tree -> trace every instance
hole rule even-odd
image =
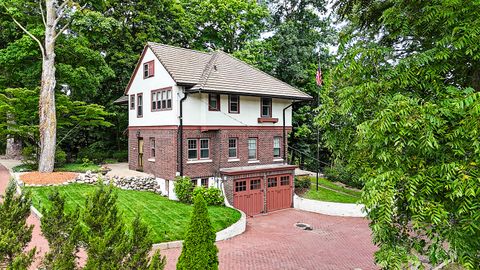
[[[433,1],[372,1],[342,0],[337,2],[338,14],[347,20],[339,50],[339,63],[332,71],[327,85],[322,93],[322,105],[317,120],[325,130],[323,137],[331,151],[354,171],[365,184],[362,200],[367,210],[374,241],[380,248],[375,255],[376,262],[383,268],[392,269],[438,267],[457,262],[467,269],[476,269],[480,264],[480,243],[476,240],[480,235],[479,155],[480,69],[480,47],[477,41],[480,37],[479,3],[472,1]]]
[[[16,184],[12,179],[9,183],[2,203],[0,201],[0,266],[4,267],[7,269],[27,269],[33,261],[36,250],[35,248],[27,252],[24,251],[31,239],[32,235],[33,225],[27,225],[26,220],[30,214],[30,207],[31,203],[30,194],[27,192],[22,195],[16,195]]]
[[[182,251],[177,263],[177,269],[190,270],[199,269],[218,269],[218,249],[215,244],[216,235],[211,223],[206,205],[206,203],[201,194],[199,194],[194,197],[194,207],[188,229],[183,244]]]
[[[76,268],[76,254],[78,250],[78,241],[80,234],[79,219],[79,215],[77,210],[70,213],[65,213],[65,200],[59,193],[57,189],[51,194],[49,196],[49,200],[52,204],[51,208],[42,210],[43,216],[41,219],[41,228],[43,236],[48,240],[49,246],[49,250],[43,260],[44,266],[48,269],[68,270]]]
[[[82,216],[82,220],[86,226],[84,233],[83,240],[86,245],[87,254],[88,258],[84,269],[151,269],[159,270],[163,269],[166,263],[165,257],[161,256],[159,251],[155,252],[151,259],[149,259],[149,253],[152,247],[152,243],[149,237],[149,229],[137,216],[131,225],[131,231],[127,230],[116,204],[117,196],[112,185],[106,186],[100,181],[98,188],[86,198],[86,206]]]

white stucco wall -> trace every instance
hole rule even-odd
[[[153,53],[148,47],[140,66],[132,81],[132,83],[128,92],[129,98],[129,103],[128,107],[129,111],[129,126],[147,126],[170,125],[178,125],[178,93],[183,88],[176,86],[175,82],[157,58]],[[153,112],[151,110],[151,91],[172,86],[172,110],[157,111]],[[143,78],[143,64],[152,60],[154,60],[154,76],[146,79]],[[137,117],[137,113],[136,109],[137,103],[137,93],[143,93],[143,117]],[[135,94],[135,109],[130,111],[130,95]]]
[[[197,93],[193,94],[190,94],[184,103],[184,125],[196,125],[235,126],[283,126],[283,109],[291,103],[291,100],[276,99],[272,99],[272,118],[278,118],[278,123],[258,123],[258,119],[260,116],[260,97],[240,96],[240,113],[238,114],[228,112],[228,95],[221,95],[221,102],[220,111],[208,111],[208,94],[204,93]],[[286,110],[286,126],[291,126],[291,107]]]

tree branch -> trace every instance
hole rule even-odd
[[[66,4],[68,3],[68,0],[66,0],[57,8],[57,12],[56,13],[57,17],[54,22],[54,26],[52,27],[56,27],[58,23],[62,18],[64,14]]]
[[[55,36],[54,39],[55,40],[63,33],[72,22],[74,18],[73,19],[73,15],[72,17],[60,30]],[[88,4],[85,4],[77,11],[81,12],[87,5]]]
[[[39,4],[40,10],[41,15],[44,26],[46,27],[46,21],[42,5],[42,1],[44,0],[39,0]]]
[[[39,39],[37,38],[32,34],[24,27],[12,16],[11,17],[16,24],[29,36],[38,43],[39,46],[42,54],[42,58],[46,57],[45,56],[45,51],[43,46]]]

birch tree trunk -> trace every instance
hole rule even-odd
[[[42,80],[39,101],[39,119],[40,147],[39,170],[41,172],[52,172],[54,168],[56,141],[56,127],[55,90],[56,81],[55,72],[55,51],[54,53],[56,35],[55,26],[56,15],[55,0],[46,0],[46,17],[45,15],[46,22],[44,46],[44,57],[42,67]]]

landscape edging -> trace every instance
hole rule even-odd
[[[303,198],[294,194],[294,208],[301,210],[334,216],[353,217],[366,217],[365,206],[362,204],[342,203],[330,202],[314,200]]]

